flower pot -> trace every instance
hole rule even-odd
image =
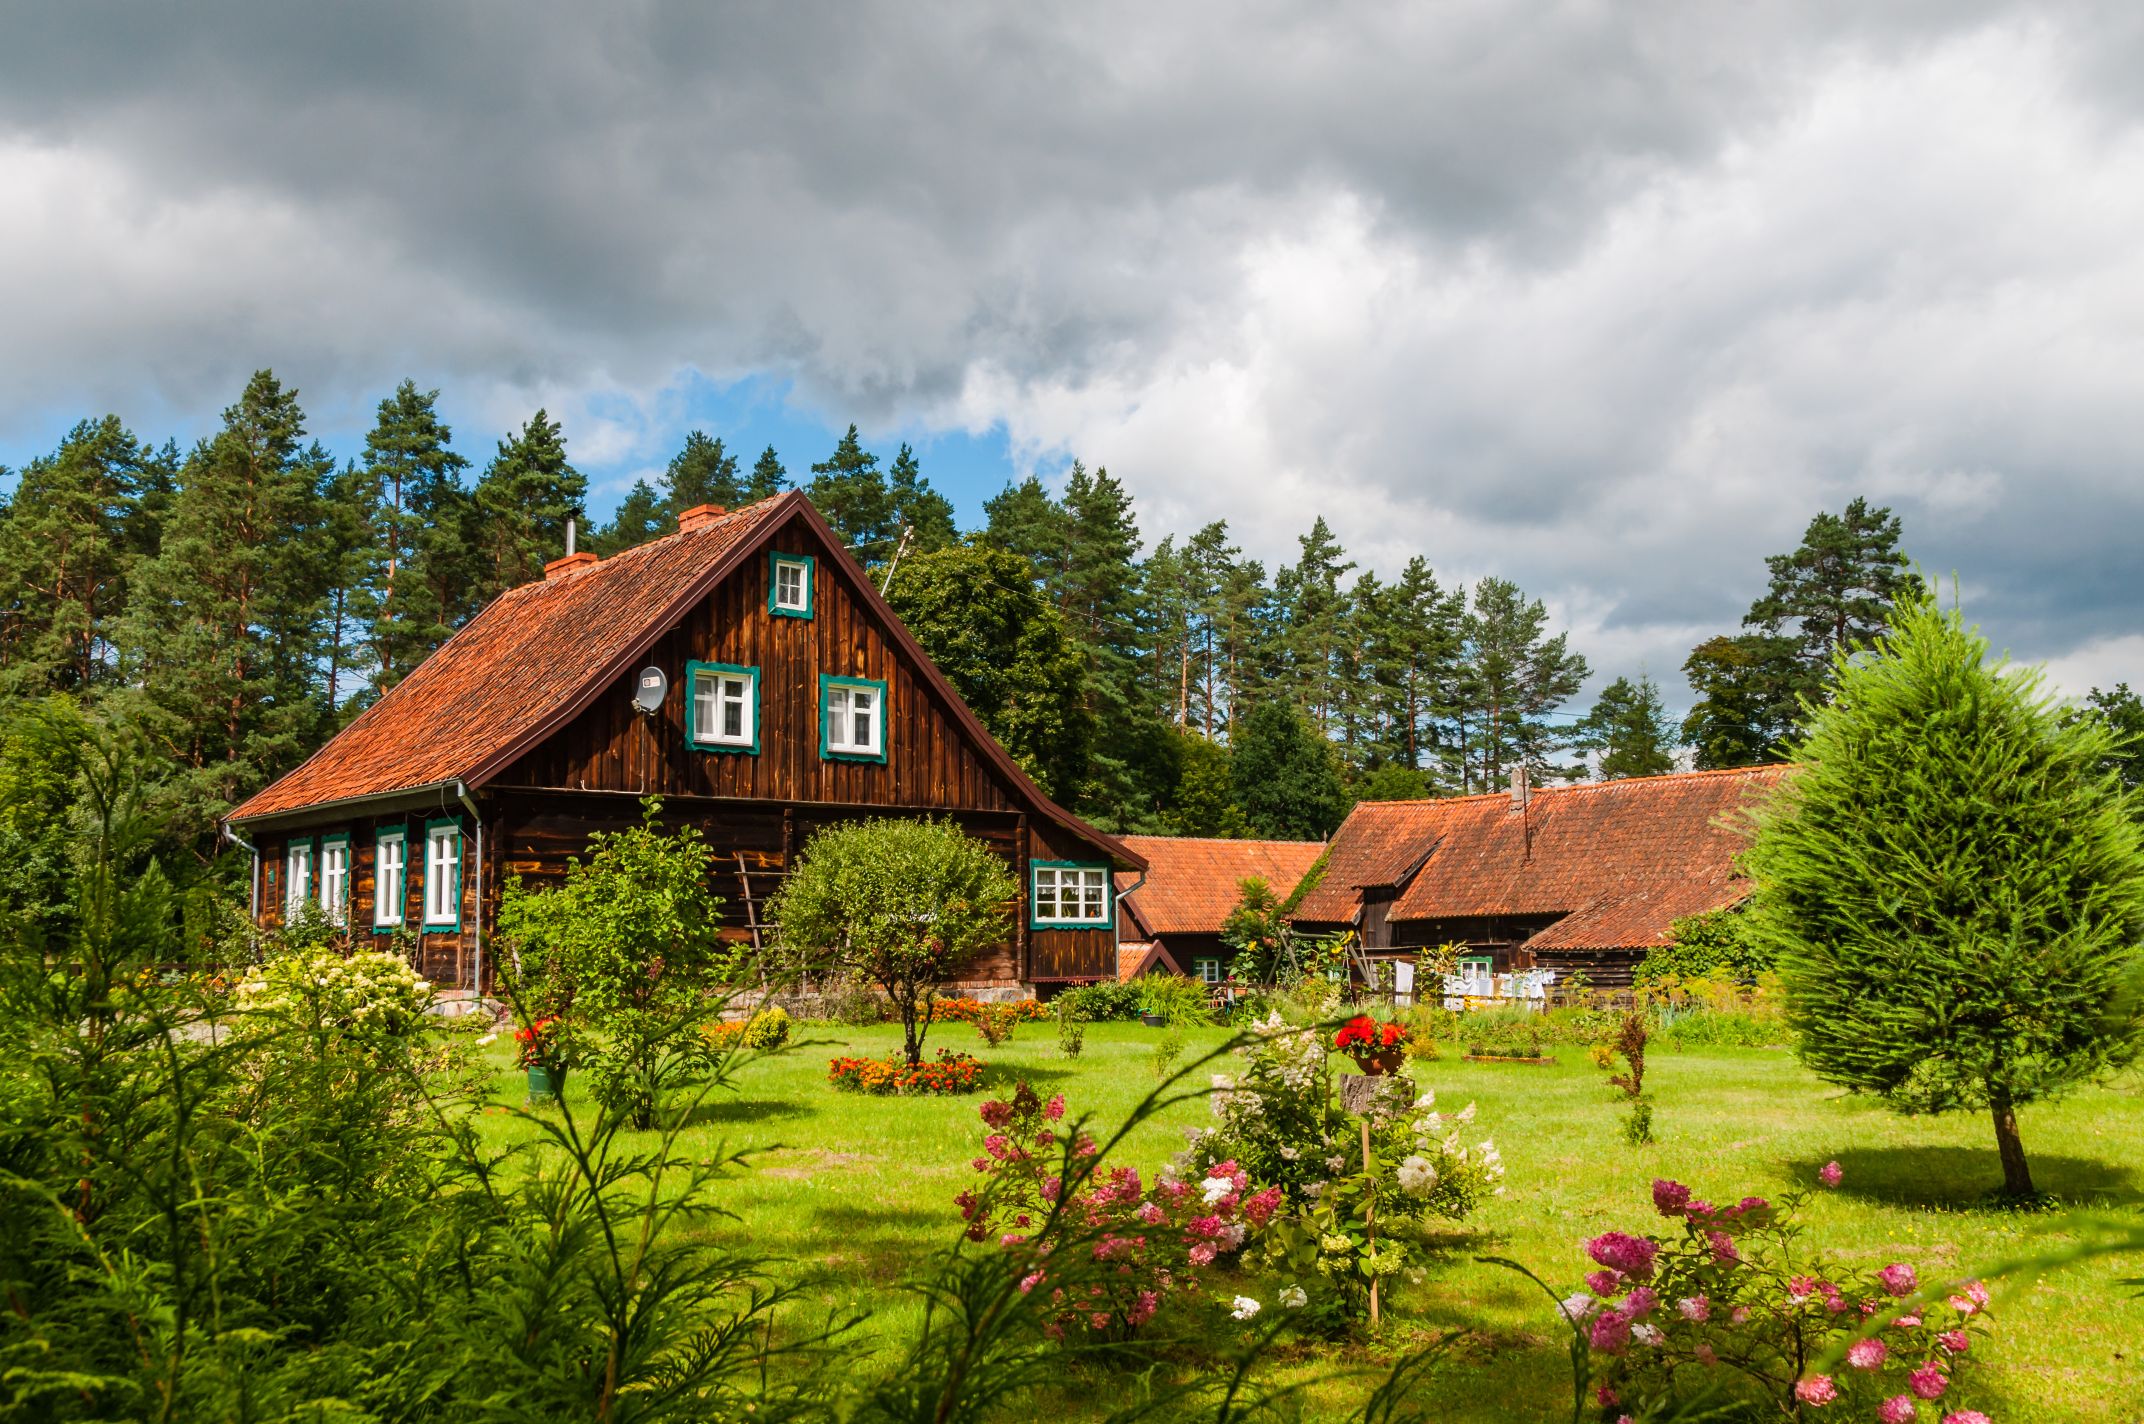
[[[540,1105],[554,1102],[562,1094],[566,1070],[541,1064],[531,1064],[526,1069],[528,1092],[528,1099],[531,1105]]]
[[[1144,1026],[1157,1028],[1166,1026],[1167,1021],[1164,1015],[1143,1012],[1140,1016],[1141,1021]]]
[[[1396,1073],[1404,1062],[1404,1051],[1396,1047],[1371,1055],[1355,1055],[1354,1060],[1364,1076],[1382,1076]]]

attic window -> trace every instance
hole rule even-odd
[[[809,619],[812,615],[814,562],[809,555],[771,554],[769,610],[774,615]]]
[[[1107,927],[1114,921],[1109,867],[1072,862],[1038,861],[1032,863],[1031,926],[1036,928]]]
[[[695,662],[688,665],[691,714],[690,744],[697,749],[754,753],[758,752],[758,668]]]
[[[886,685],[883,681],[822,675],[822,756],[831,759],[886,761],[884,728]]]

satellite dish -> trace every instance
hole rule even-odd
[[[662,707],[668,691],[668,680],[664,672],[658,667],[650,666],[643,669],[637,676],[633,704],[638,712],[652,715]]]

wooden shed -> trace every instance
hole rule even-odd
[[[814,830],[843,820],[882,815],[948,816],[1003,854],[1023,887],[1009,940],[968,967],[966,985],[1013,989],[1115,976],[1117,871],[1143,871],[1144,857],[1050,801],[981,726],[800,491],[731,511],[705,505],[681,515],[677,532],[602,560],[584,552],[549,564],[544,580],[507,591],[306,762],[232,811],[226,826],[257,853],[254,914],[267,925],[310,898],[362,940],[419,933],[425,973],[442,986],[489,987],[486,944],[504,880],[556,881],[593,832],[635,824],[643,796],[660,795],[668,823],[697,825],[709,840],[729,933],[747,939],[758,931],[760,910]]]

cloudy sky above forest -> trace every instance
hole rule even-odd
[[[1901,513],[1914,557],[1958,588],[1992,638],[2076,688],[2144,675],[2144,8],[2128,3],[1458,3],[1427,5],[379,5],[0,6],[0,463],[19,466],[81,415],[116,410],[144,437],[196,436],[260,365],[295,383],[329,445],[354,453],[375,402],[404,374],[441,389],[461,448],[481,465],[501,432],[548,405],[605,507],[696,424],[804,467],[853,419],[878,449],[908,438],[969,520],[1009,475],[1104,463],[1134,490],[1148,537],[1226,517],[1247,552],[1280,562],[1321,512],[1361,563],[1387,573],[1420,552],[1449,580],[1503,574],[1542,597],[1602,673],[1651,671],[1679,704],[1687,648],[1733,624],[1813,513],[1864,493]]]

